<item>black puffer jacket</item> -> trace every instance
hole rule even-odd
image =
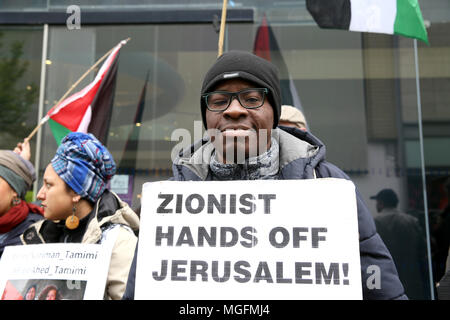
[[[395,265],[389,252],[377,232],[373,218],[358,191],[356,190],[358,218],[363,299],[407,299],[402,285],[399,279]],[[335,178],[350,179],[345,173],[334,165],[325,161],[325,147],[322,142],[311,134],[294,128],[283,127],[272,131],[272,136],[279,142],[279,172],[278,179],[306,179],[331,177]],[[209,167],[208,155],[211,155],[214,148],[209,141],[201,140],[182,152],[178,158],[174,161],[173,168],[174,175],[173,180],[178,181],[204,181],[211,180],[211,174]],[[125,294],[123,299],[133,299],[136,262],[136,255],[135,255]],[[375,288],[368,288],[367,282],[371,283],[369,278],[373,273],[371,265],[379,267],[380,273],[380,285]]]

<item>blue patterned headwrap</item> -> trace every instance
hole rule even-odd
[[[58,148],[54,157],[51,161],[53,168],[60,177],[78,194],[83,198],[86,198],[95,203],[103,193],[109,180],[113,177],[116,171],[116,166],[113,158],[109,151],[92,134],[88,134],[77,132],[72,132],[62,139],[61,145]]]

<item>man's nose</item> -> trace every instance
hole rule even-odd
[[[227,116],[235,118],[242,117],[240,116],[245,115],[249,112],[248,111],[245,107],[242,106],[237,97],[238,96],[233,96],[229,106],[224,112],[224,116]]]

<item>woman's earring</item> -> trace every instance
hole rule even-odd
[[[21,203],[21,199],[16,196],[17,197],[14,197],[12,201],[12,205],[15,206],[19,205]]]
[[[70,217],[66,218],[65,224],[68,229],[73,230],[77,228],[79,224],[79,219],[76,215],[75,217],[76,207],[76,206],[74,203],[72,210],[72,214]]]

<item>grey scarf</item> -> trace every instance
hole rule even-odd
[[[279,146],[277,140],[273,138],[271,140],[271,146],[268,151],[256,157],[247,159],[241,164],[224,164],[218,160],[216,152],[214,152],[211,158],[211,162],[209,166],[212,174],[212,180],[264,180],[277,179],[279,168]]]

